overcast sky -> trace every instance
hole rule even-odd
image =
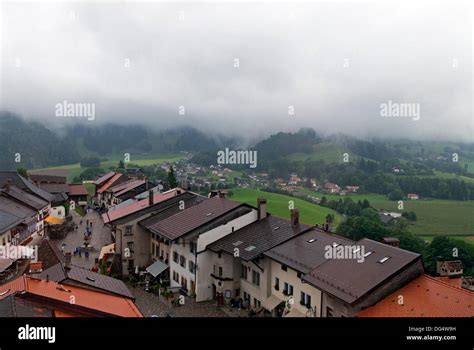
[[[467,1],[423,2],[410,1],[393,3],[252,4],[213,3],[191,4],[144,3],[140,4],[95,3],[7,3],[2,5],[1,108],[42,121],[48,128],[73,121],[91,125],[107,122],[141,122],[151,126],[164,127],[187,125],[210,131],[255,136],[307,127],[328,133],[343,132],[361,137],[382,136],[447,139],[473,141],[472,94],[472,9]],[[57,118],[54,105],[65,101],[79,103],[95,103],[96,120]],[[390,100],[395,103],[417,103],[420,107],[420,118],[383,118],[380,113],[380,105]],[[179,115],[179,106],[185,106],[185,115]]]

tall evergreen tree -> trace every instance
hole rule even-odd
[[[171,189],[177,187],[177,182],[176,177],[175,175],[173,166],[171,166],[168,173],[168,181]]]

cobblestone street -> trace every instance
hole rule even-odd
[[[86,221],[89,220],[92,224],[92,236],[90,244],[93,246],[93,250],[89,254],[88,259],[83,252],[81,255],[72,255],[72,264],[88,269],[91,269],[95,263],[95,259],[99,257],[100,249],[105,245],[112,243],[110,230],[108,227],[104,227],[103,222],[99,214],[94,211],[88,213],[82,218],[76,211],[70,211],[74,221],[78,225],[78,230],[68,233],[64,239],[54,240],[54,242],[60,249],[63,244],[65,244],[65,249],[67,249],[74,253],[75,248],[84,245],[84,234],[86,230]],[[82,224],[80,223],[82,219]]]
[[[175,317],[237,317],[242,315],[239,311],[226,308],[225,309],[216,307],[215,302],[204,302],[196,303],[190,298],[186,298],[184,305],[178,306],[170,306],[159,300],[158,296],[147,292],[140,288],[128,287],[136,299],[136,304],[145,316],[148,317],[155,315],[159,317],[164,317],[168,316]]]

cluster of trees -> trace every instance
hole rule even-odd
[[[323,196],[319,205],[332,209],[336,211],[341,214],[347,215],[348,216],[361,215],[364,209],[371,207],[370,202],[366,199],[360,201],[355,202],[349,197],[345,197],[344,199],[332,200],[327,201],[327,197]]]
[[[73,183],[78,183],[82,182],[86,180],[93,180],[97,178],[100,174],[104,174],[106,171],[101,168],[95,167],[93,168],[89,168],[84,171],[79,175],[73,178]]]
[[[352,216],[338,226],[337,233],[353,240],[359,240],[363,238],[367,238],[378,241],[382,240],[385,237],[394,237],[400,239],[400,248],[421,254],[423,258],[425,268],[428,273],[432,274],[436,274],[436,257],[442,257],[446,259],[456,260],[458,259],[462,261],[465,275],[472,275],[474,272],[474,247],[461,240],[443,236],[435,237],[430,244],[426,243],[423,239],[410,232],[408,222],[401,220],[390,226],[386,226],[381,223],[379,217],[374,209],[370,208],[366,208],[362,212],[360,216]]]

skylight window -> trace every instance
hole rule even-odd
[[[316,241],[316,238],[313,238],[307,241],[308,243],[312,243]]]
[[[95,279],[88,276],[88,277],[85,278],[90,281],[95,282]]]
[[[364,258],[370,256],[373,252],[374,251],[369,251],[364,254]]]
[[[207,213],[206,216],[208,217],[214,214],[211,212],[209,213]]]
[[[386,261],[390,259],[391,258],[387,256],[385,257],[378,261],[378,262],[382,264],[386,262]]]
[[[238,246],[242,244],[243,242],[239,240],[239,241],[234,242],[233,244],[234,246]]]
[[[246,248],[245,249],[245,250],[250,252],[251,251],[257,248],[254,246],[250,246]]]
[[[275,232],[277,230],[281,228],[278,226],[277,225],[274,229]]]

